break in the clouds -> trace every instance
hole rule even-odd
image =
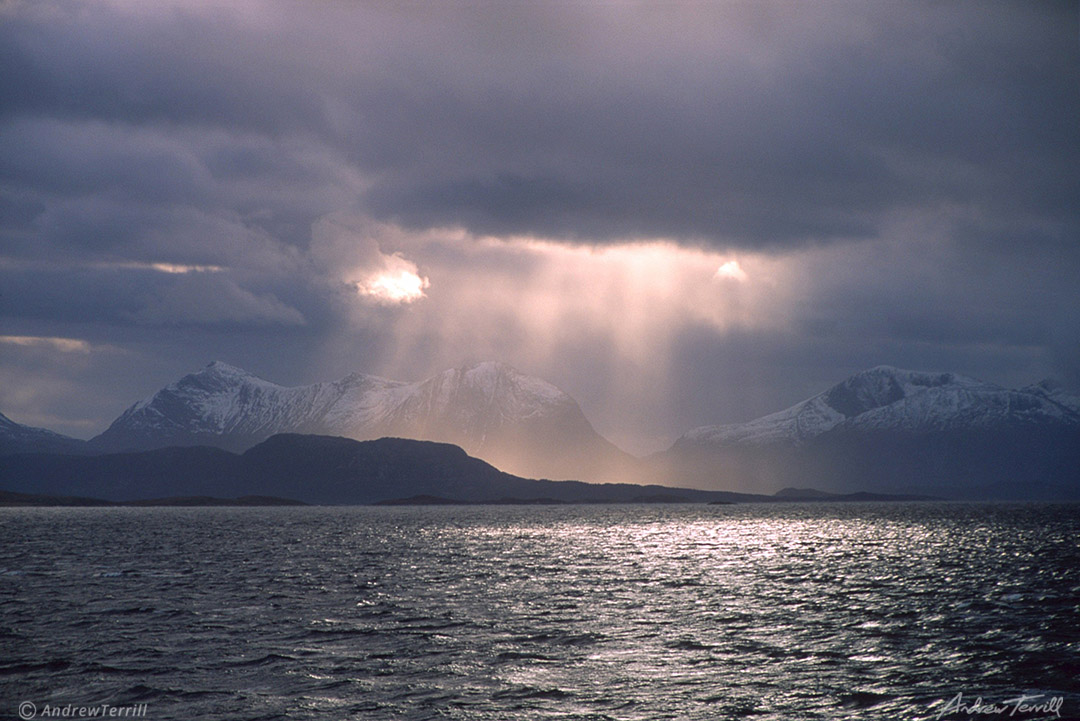
[[[327,277],[336,278],[354,290],[357,296],[377,304],[391,306],[415,302],[425,297],[424,291],[430,284],[429,279],[420,275],[416,264],[405,257],[400,250],[385,250],[407,240],[405,234],[384,224],[374,223],[364,216],[342,212],[322,216],[312,225],[311,252],[313,258]]]
[[[683,2],[652,4],[564,3],[24,2],[0,3],[0,326],[5,338],[69,339],[79,354],[54,341],[0,344],[0,409],[18,420],[53,418],[52,428],[79,433],[140,396],[216,357],[282,382],[311,382],[359,370],[410,379],[468,360],[493,357],[550,378],[578,397],[602,431],[636,449],[654,448],[696,423],[742,420],[795,401],[859,368],[879,363],[954,370],[1013,385],[1053,374],[1080,385],[1080,179],[1080,94],[1077,9],[1075,3]],[[57,387],[67,368],[64,393],[26,393],[27,386]],[[119,352],[131,373],[106,371]]]

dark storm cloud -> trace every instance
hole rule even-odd
[[[227,10],[61,3],[7,5],[0,27],[0,49],[7,69],[0,85],[0,223],[5,240],[6,301],[0,307],[10,323],[53,315],[58,319],[93,318],[96,324],[184,326],[203,323],[218,329],[285,327],[326,317],[326,284],[308,269],[302,254],[314,219],[356,199],[356,172],[340,160],[340,153],[298,129],[317,127],[317,92],[299,80],[292,86],[256,33],[238,27],[239,15]],[[192,275],[145,271],[152,264],[212,266],[228,272]]]
[[[228,330],[247,325],[303,325],[307,321],[301,312],[279,300],[272,291],[259,292],[257,283],[247,282],[245,288],[227,273],[212,271],[172,273],[139,267],[104,269],[82,268],[77,273],[66,269],[20,270],[16,272],[0,269],[0,283],[4,289],[6,313],[19,319],[51,322],[129,325],[217,326]]]
[[[317,6],[275,4],[112,12],[106,7],[58,6],[55,17],[7,21],[0,37],[7,72],[1,90],[5,117],[60,117],[157,128],[167,136],[176,125],[221,128],[271,137],[312,136],[375,182],[358,198],[375,214],[416,227],[462,224],[477,232],[527,233],[582,240],[662,235],[730,246],[782,248],[796,242],[876,236],[881,213],[956,203],[992,220],[1006,212],[1066,218],[1072,231],[1077,227],[1075,167],[1079,160],[1075,7],[1067,4],[816,4],[812,6],[700,3],[624,7],[582,3],[429,7],[328,3]],[[221,158],[216,172],[258,172],[265,158]],[[191,169],[180,164],[169,175],[178,194],[198,191],[185,181]],[[6,164],[20,178],[26,166]]]
[[[780,305],[785,322],[772,328],[740,327],[718,329],[690,323],[680,329],[672,343],[673,405],[688,425],[746,421],[796,403],[865,368],[881,364],[932,371],[951,371],[1010,387],[1023,387],[1051,375],[1077,389],[1080,381],[1080,317],[1076,305],[1076,264],[1055,244],[992,245],[975,254],[963,244],[951,244],[930,236],[911,240],[905,236],[871,244],[834,245],[797,255],[777,292],[788,296]]]
[[[222,5],[221,9],[164,4],[142,8],[106,3],[46,3],[12,3],[0,33],[0,59],[8,70],[0,84],[5,101],[3,115],[26,114],[132,124],[193,124],[279,132],[288,128],[309,128],[320,119],[317,91],[286,71],[295,64],[290,54],[274,52],[278,38],[260,36],[256,29],[242,24],[239,14]]]
[[[1070,280],[1080,275],[1080,64],[1076,3],[539,3],[41,2],[0,3],[0,319],[9,333],[70,336],[113,348],[144,347],[142,393],[219,356],[286,383],[326,380],[356,369],[416,377],[485,349],[556,379],[616,422],[638,415],[604,399],[649,362],[641,378],[674,377],[673,407],[656,413],[649,434],[679,433],[690,425],[775,410],[862,366],[883,362],[970,372],[1010,380],[1046,368],[1080,379],[1080,311]],[[760,323],[700,324],[684,300],[658,309],[651,330],[674,323],[670,365],[628,354],[620,304],[572,308],[589,276],[558,273],[564,256],[506,241],[507,236],[534,236],[592,247],[658,239],[715,253],[708,262],[755,256],[782,263],[784,285],[752,295]],[[400,267],[432,282],[425,298],[408,308],[365,306],[356,296],[365,272]],[[619,270],[585,262],[614,298],[634,301],[637,266],[624,256]],[[543,344],[581,361],[535,360],[519,349]],[[537,338],[536,312],[520,300],[545,307],[552,338]],[[353,218],[330,239],[319,235],[328,218]],[[26,386],[26,363],[6,386]],[[481,243],[487,233],[503,238],[502,248]],[[106,384],[119,381],[90,363]],[[691,277],[685,257],[678,278]]]
[[[931,371],[949,371],[1010,387],[1022,387],[1038,381],[1037,368],[1047,368],[1042,350],[1035,346],[1007,345],[989,350],[985,344],[950,341],[944,344],[922,343],[881,336],[866,338],[834,331],[826,334],[785,331],[737,331],[719,333],[707,327],[686,326],[673,344],[671,370],[674,381],[670,407],[655,410],[668,415],[656,419],[657,427],[675,427],[684,430],[695,426],[745,422],[782,409],[822,392],[856,372],[882,364]]]
[[[368,194],[373,209],[417,225],[459,223],[488,232],[528,232],[590,239],[638,235],[697,237],[722,245],[782,247],[810,239],[875,236],[882,213],[957,204],[995,219],[1005,211],[1065,215],[1076,228],[1075,164],[1078,159],[1075,17],[1066,6],[909,5],[902,14],[883,4],[821,5],[785,16],[776,6],[718,5],[676,6],[666,24],[648,15],[591,17],[595,44],[563,54],[555,44],[539,56],[495,51],[481,80],[466,72],[441,84],[396,87],[382,100],[393,108],[414,107],[414,118],[387,130],[378,137],[410,151],[397,154],[385,179]],[[477,62],[471,55],[451,52],[448,64]]]

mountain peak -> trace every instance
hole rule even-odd
[[[498,373],[502,374],[511,373],[519,373],[514,367],[502,361],[487,360],[463,364],[457,369],[466,372],[471,372]]]
[[[472,382],[477,383],[504,378],[512,378],[521,374],[516,369],[504,363],[495,361],[483,361],[460,366],[444,373],[449,376],[457,376]]]
[[[871,409],[891,404],[905,397],[903,386],[895,369],[885,366],[880,366],[852,376],[826,391],[824,398],[826,404],[846,417],[850,418]]]
[[[1074,498],[1078,492],[1076,470],[1080,456],[1080,398],[1042,385],[1012,390],[952,373],[927,373],[880,366],[857,373],[823,392],[783,410],[745,423],[702,427],[689,431],[659,458],[664,472],[705,485],[717,478],[735,479],[747,491],[769,486],[817,487],[828,492],[846,493],[871,483],[873,492],[897,492],[975,498]]]
[[[596,433],[573,398],[542,379],[523,374],[503,362],[483,361],[447,370],[423,381],[409,383],[356,374],[331,382],[292,387],[279,386],[229,364],[217,360],[131,407],[94,441],[96,448],[115,450],[143,449],[174,445],[212,445],[239,452],[277,433],[310,433],[366,440],[394,436],[454,443],[504,467],[530,475],[569,477],[580,475],[578,469],[623,463],[623,454]]]
[[[512,379],[527,377],[511,365],[500,361],[481,361],[460,366],[444,373],[451,375],[457,375],[469,380],[477,382],[487,379]]]
[[[245,370],[222,361],[216,360],[206,365],[205,367],[193,375],[199,376],[208,375],[225,378],[250,379],[257,379],[257,377]]]
[[[573,402],[569,396],[556,386],[540,378],[523,374],[511,365],[498,361],[481,361],[446,371],[436,377],[437,384],[445,388],[454,388],[459,391],[468,388],[470,393],[478,393],[490,401],[507,396],[527,401],[529,405]]]
[[[956,386],[971,388],[987,388],[988,384],[951,373],[934,373],[906,370],[886,365],[880,365],[853,375],[826,391],[823,398],[827,405],[847,418],[852,418],[868,411],[887,406],[929,389]]]
[[[85,442],[42,428],[29,426],[16,422],[0,412],[0,454],[6,454],[20,452],[45,452],[76,453],[81,452]]]
[[[692,443],[747,443],[752,444],[803,443],[840,425],[873,420],[875,424],[901,422],[910,427],[928,426],[946,421],[950,423],[969,412],[977,415],[988,397],[1006,392],[997,386],[952,373],[934,373],[906,370],[886,365],[880,365],[854,374],[820,394],[786,409],[746,423],[702,427],[691,430],[680,441]]]
[[[1066,391],[1063,384],[1057,380],[1052,378],[1046,378],[1033,385],[1033,387],[1051,393],[1062,391]]]
[[[196,389],[210,394],[253,384],[268,387],[278,387],[277,385],[263,379],[245,370],[221,361],[213,361],[197,372],[185,376],[168,388],[171,389]]]
[[[1047,378],[1036,384],[1026,387],[1021,391],[1043,398],[1064,408],[1073,413],[1080,415],[1080,397],[1068,391],[1063,384],[1056,380]]]
[[[207,371],[227,373],[234,373],[245,374],[246,371],[223,361],[217,360],[213,360],[205,366],[203,370]]]

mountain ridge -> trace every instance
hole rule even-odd
[[[176,447],[147,451],[86,456],[43,454],[16,454],[0,465],[0,495],[19,500],[51,498],[82,505],[102,501],[132,505],[166,501],[220,499],[294,499],[307,504],[370,504],[418,497],[458,503],[509,503],[778,502],[812,499],[626,483],[595,483],[528,479],[508,474],[450,444],[395,438],[361,441],[337,437],[280,433],[240,454],[210,447]],[[909,500],[897,498],[877,498],[881,500]]]
[[[951,373],[925,373],[880,366],[861,372],[789,408],[745,423],[700,427],[685,433],[670,448],[649,459],[655,471],[699,487],[712,487],[720,476],[743,485],[726,487],[763,489],[811,485],[833,493],[867,489],[889,493],[908,492],[964,497],[1034,498],[1080,497],[1080,400],[1052,383],[1043,382],[1016,391]]]
[[[642,482],[759,493],[787,487],[815,486],[829,493],[871,492],[973,498],[1080,498],[1080,399],[1050,380],[1013,390],[953,373],[930,373],[880,366],[861,371],[788,408],[744,423],[704,426],[689,430],[666,450],[643,459],[633,459],[598,435],[572,398],[548,382],[522,374],[504,364],[487,362],[446,370],[421,382],[405,382],[356,373],[335,381],[292,387],[281,386],[218,360],[130,406],[105,432],[87,442],[16,423],[0,414],[0,453],[37,452],[90,455],[181,446],[211,446],[240,453],[282,432],[345,437],[357,440],[398,437],[449,443],[519,477]]]
[[[18,452],[78,453],[87,451],[84,441],[60,434],[50,430],[17,423],[0,412],[0,456]]]
[[[338,436],[360,440],[397,436],[457,444],[509,471],[529,476],[597,479],[609,468],[629,467],[633,459],[598,434],[571,397],[544,380],[522,374],[506,364],[487,361],[444,371],[414,384],[355,372],[341,380],[293,387],[281,386],[217,360],[196,373],[189,374],[130,407],[102,433],[88,442],[97,451],[144,450],[172,445],[211,445],[240,452],[278,433],[300,433]]]
[[[1042,384],[1012,390],[952,373],[926,373],[902,370],[891,366],[878,366],[853,375],[823,392],[783,410],[744,423],[698,427],[681,436],[675,443],[747,443],[761,445],[804,442],[840,426],[869,425],[917,430],[945,430],[967,420],[969,424],[994,422],[1010,412],[1038,411],[1080,425],[1080,399],[1072,398],[1060,390],[1050,391]]]
[[[136,501],[149,498],[271,496],[318,504],[364,504],[406,496],[425,495],[475,502],[497,501],[511,496],[523,499],[554,498],[568,502],[626,502],[643,493],[672,490],[664,487],[528,479],[509,474],[451,444],[396,438],[360,441],[339,437],[280,433],[240,454],[212,447],[175,447],[144,451],[85,456],[46,454],[18,454],[6,457],[0,468],[0,488],[15,493],[105,499],[111,501]],[[696,489],[684,489],[692,500],[739,500],[749,496]]]

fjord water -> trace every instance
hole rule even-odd
[[[1012,718],[1080,717],[1080,508],[1074,505],[808,504],[798,505],[688,506],[0,509],[0,716],[15,718],[18,705],[146,704],[147,719],[738,719],[938,719],[951,699],[1002,701],[1025,695],[1059,699],[1059,712],[1017,712]]]

